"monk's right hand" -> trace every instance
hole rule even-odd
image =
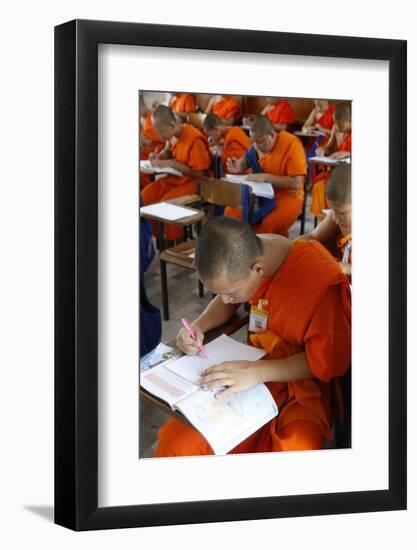
[[[227,171],[231,173],[238,173],[240,172],[239,159],[233,158],[235,157],[229,157],[231,158],[227,159],[226,164]]]
[[[193,339],[185,328],[181,328],[177,335],[176,340],[176,344],[179,349],[188,355],[195,355],[199,352],[204,340],[204,334],[200,330],[195,328],[193,329],[197,339]]]

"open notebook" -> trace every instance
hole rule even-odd
[[[351,164],[351,158],[349,157],[341,159],[334,159],[330,157],[324,156],[314,156],[309,158],[310,161],[321,162],[328,164],[336,165],[341,164]]]
[[[140,384],[144,389],[168,403],[172,408],[180,411],[187,419],[206,439],[217,456],[225,454],[277,415],[279,410],[267,387],[263,384],[259,384],[251,389],[234,394],[227,398],[219,400],[214,397],[218,390],[206,392],[199,387],[198,381],[203,370],[213,365],[232,360],[257,360],[265,355],[265,351],[237,342],[225,334],[205,346],[208,360],[198,356],[184,356],[176,360],[169,360],[141,373]]]
[[[246,184],[251,187],[253,194],[256,196],[267,198],[274,198],[274,191],[273,187],[271,183],[263,182],[250,182],[250,174],[244,175],[226,174],[225,179],[233,183]]]
[[[170,167],[160,167],[152,165],[150,161],[148,160],[141,160],[140,163],[140,170],[141,170],[148,173],[162,173],[169,174],[181,177],[183,176],[182,172],[174,168]]]

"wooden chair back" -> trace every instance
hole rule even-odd
[[[235,208],[243,208],[242,197],[242,185],[224,180],[213,178],[200,178],[197,187],[197,193],[202,199],[204,201],[210,204]],[[251,188],[248,186],[250,205],[250,209],[253,210],[253,196]]]

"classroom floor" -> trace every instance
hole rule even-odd
[[[198,286],[196,273],[168,264],[168,285],[170,316],[170,320],[162,322],[162,342],[167,343],[175,337],[181,325],[180,320],[183,316],[193,321],[202,311],[211,299],[211,294],[206,292],[203,298],[198,297]],[[156,407],[140,400],[139,421],[140,425],[139,458],[152,458],[156,449],[158,428],[169,418]],[[162,310],[161,288],[158,255],[156,254],[154,260],[145,275],[145,283],[150,302]],[[307,200],[305,227],[305,232],[312,231],[314,221],[310,211],[310,200]],[[232,336],[239,341],[246,343],[247,333],[247,327],[243,327]],[[300,235],[300,221],[297,221],[290,230],[290,238],[293,239]]]

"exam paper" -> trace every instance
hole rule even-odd
[[[191,356],[190,355],[184,356],[177,360],[167,364],[166,368],[172,372],[195,384],[199,384],[199,380],[203,371],[209,367],[226,361],[241,360],[256,361],[266,354],[265,350],[237,342],[233,339],[223,334],[223,335],[204,346],[208,357],[208,359],[203,358],[200,354]]]
[[[145,206],[140,208],[140,213],[155,216],[164,219],[172,221],[178,220],[187,217],[189,217],[195,214],[193,210],[183,207],[175,205],[165,202],[161,202]]]
[[[226,174],[225,178],[232,183],[236,183],[240,184],[244,183],[251,187],[254,195],[257,196],[267,198],[274,198],[274,191],[273,187],[270,183],[264,182],[250,182],[250,175],[246,175]]]

